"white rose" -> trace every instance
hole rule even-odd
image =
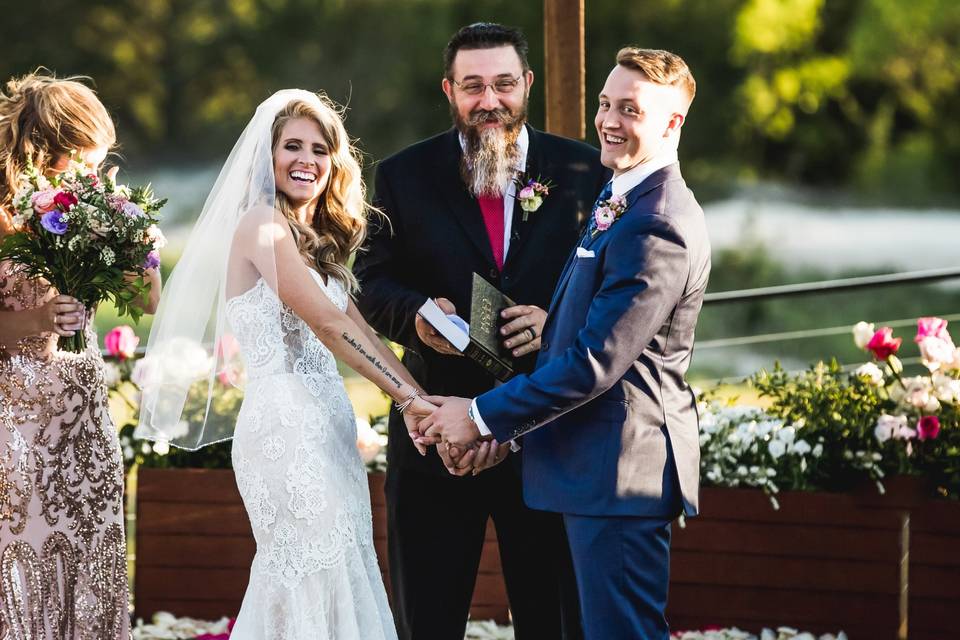
[[[153,449],[155,453],[161,456],[166,456],[169,452],[169,444],[165,441],[158,441],[153,444]]]
[[[882,414],[878,419],[874,434],[878,441],[882,443],[894,437],[900,437],[904,429],[908,429],[907,426],[908,419],[905,415],[895,416],[887,414]]]
[[[772,458],[777,459],[783,455],[786,451],[787,445],[783,441],[778,439],[775,439],[769,442],[768,449],[770,454]]]
[[[823,444],[819,443],[813,447],[812,454],[813,457],[818,458],[822,455],[823,451]]]
[[[787,444],[792,443],[795,439],[796,433],[796,429],[792,426],[787,426],[780,430],[777,434],[777,438]]]
[[[855,343],[860,350],[865,350],[867,345],[875,333],[874,324],[861,321],[856,324],[852,330]]]
[[[856,376],[864,379],[871,385],[879,387],[883,385],[884,381],[884,375],[882,370],[873,361],[860,366],[855,372]]]
[[[801,456],[811,452],[812,448],[805,440],[801,439],[793,443],[792,450],[793,452]]]
[[[379,453],[381,448],[380,435],[364,420],[358,418],[356,421],[357,433],[357,446],[364,463],[368,463],[373,461]]]
[[[104,364],[104,379],[105,385],[109,388],[113,388],[120,382],[121,376],[120,370],[116,363],[107,360]]]
[[[938,338],[934,336],[928,336],[919,341],[919,348],[924,365],[931,371],[935,371],[941,368],[941,366],[948,365],[953,362],[956,348],[951,341]]]
[[[145,389],[159,384],[162,379],[162,372],[159,362],[153,357],[145,357],[138,360],[135,364],[130,378],[132,382],[141,389]]]

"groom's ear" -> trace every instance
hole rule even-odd
[[[441,87],[449,102],[453,102],[453,87],[451,82],[446,76],[442,80]]]

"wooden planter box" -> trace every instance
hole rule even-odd
[[[702,515],[674,528],[669,618],[674,629],[689,629],[731,624],[752,631],[784,624],[819,633],[845,631],[852,640],[940,640],[957,636],[953,619],[960,606],[960,503],[924,499],[914,485],[892,482],[885,497],[872,494],[783,493],[780,511],[773,510],[766,496],[756,490],[704,489],[701,496]],[[205,618],[236,615],[245,589],[255,544],[230,470],[139,470],[135,595],[137,615],[145,617],[159,610]],[[508,611],[492,524],[488,531],[472,608],[473,618],[507,621]],[[386,579],[386,532],[382,474],[370,476],[376,547]]]
[[[146,618],[161,610],[184,616],[212,619],[237,615],[247,585],[250,565],[255,552],[255,544],[247,517],[231,470],[141,468],[138,472],[135,579],[134,584],[136,616]],[[476,619],[495,619],[502,623],[508,621],[508,607],[492,521],[488,528],[470,615]],[[389,593],[384,486],[384,474],[369,475],[374,524],[374,540],[385,583]]]

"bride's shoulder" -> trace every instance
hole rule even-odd
[[[268,238],[274,240],[284,237],[290,230],[289,224],[283,214],[274,208],[266,205],[255,205],[241,214],[234,234],[235,240],[243,240],[247,239],[260,242]]]

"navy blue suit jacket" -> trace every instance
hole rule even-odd
[[[524,499],[531,508],[582,515],[671,517],[677,515],[675,484],[678,479],[685,513],[696,514],[699,485],[699,449],[698,420],[694,396],[684,377],[691,359],[695,328],[710,270],[710,250],[703,212],[683,180],[677,163],[655,172],[626,195],[627,211],[606,231],[584,238],[580,245],[593,256],[571,255],[553,296],[535,370],[476,398],[481,418],[501,443],[524,434]]]

